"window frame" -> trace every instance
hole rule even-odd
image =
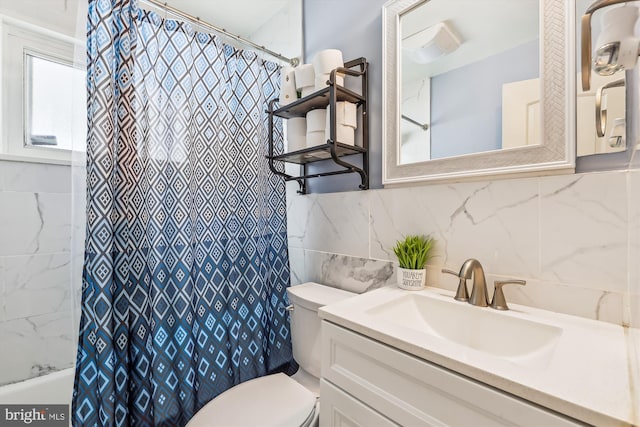
[[[15,19],[0,15],[2,56],[2,83],[1,87],[2,97],[2,110],[0,125],[2,131],[0,143],[0,160],[8,160],[58,164],[71,164],[73,150],[40,146],[35,146],[28,143],[27,119],[29,114],[28,95],[29,95],[27,57],[31,56],[84,70],[86,65],[75,60],[76,48],[85,48],[81,42],[70,37]]]

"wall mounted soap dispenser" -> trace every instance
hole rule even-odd
[[[581,20],[581,56],[582,86],[584,91],[590,90],[591,66],[599,75],[612,75],[617,72],[635,67],[640,51],[640,39],[635,31],[640,9],[633,5],[627,5],[607,10],[603,16],[602,25],[602,30],[598,38],[595,53],[595,59],[592,65],[591,22],[593,13],[602,8],[628,2],[628,0],[598,0],[588,7]]]

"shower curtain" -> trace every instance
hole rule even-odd
[[[73,421],[75,426],[183,426],[195,412],[213,397],[237,383],[280,369],[292,360],[286,296],[289,277],[284,181],[270,173],[266,160],[268,131],[267,102],[278,94],[279,67],[251,53],[225,45],[215,36],[194,31],[188,24],[163,19],[157,14],[139,10],[134,0],[90,0],[88,20],[88,85],[89,127],[87,149],[87,232],[83,278],[81,320],[73,403]],[[283,151],[281,122],[275,130],[276,151]]]

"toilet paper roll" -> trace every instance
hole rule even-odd
[[[345,102],[339,104],[342,104],[344,109],[343,112],[343,116],[340,116],[340,124],[354,128],[357,128],[357,105],[353,103]],[[339,109],[336,110],[340,111]]]
[[[280,101],[280,105],[283,106],[288,104],[297,100],[297,92],[295,84],[295,73],[293,67],[283,67],[281,71]]]
[[[321,131],[311,132],[307,132],[306,139],[306,146],[309,147],[326,144],[326,139],[324,129]]]
[[[306,116],[306,121],[307,135],[311,132],[324,132],[326,125],[326,117],[327,109],[316,109],[308,112]]]
[[[355,130],[353,127],[341,125],[336,125],[336,136],[337,142],[344,144],[351,145],[355,145]]]
[[[345,102],[336,102],[336,124],[339,125],[348,126],[353,128],[357,128],[357,105],[353,103]],[[327,130],[329,125],[330,115],[330,107],[329,107],[326,120],[327,126]]]
[[[286,125],[287,135],[306,135],[307,131],[306,118],[304,117],[294,117],[286,120]]]
[[[292,67],[282,67],[281,72],[281,81],[283,85],[293,85],[294,88],[295,86],[295,69]]]
[[[316,90],[320,90],[328,86],[328,83],[327,83],[330,79],[330,73],[328,73],[324,74],[316,75],[315,82],[315,88]],[[336,74],[336,84],[339,86],[344,86],[344,75],[340,74]]]
[[[344,66],[343,56],[341,51],[336,49],[328,49],[320,51],[316,54],[312,62],[313,62],[314,70],[316,75],[330,73],[333,69]]]
[[[342,107],[338,104],[348,104],[350,103],[345,102],[341,102],[336,104],[336,141],[343,144],[351,145],[355,145],[355,128],[356,127],[340,123],[339,121],[344,121],[344,117],[345,107],[344,105]],[[326,115],[326,124],[325,129],[326,139],[331,139],[330,128],[330,115],[328,112]],[[339,112],[342,111],[342,114]]]
[[[313,64],[304,64],[295,68],[295,75],[296,89],[300,90],[306,87],[314,86],[315,78],[315,73]]]
[[[301,90],[301,97],[303,98],[310,95],[316,91],[315,85],[310,85],[312,86],[303,87]]]
[[[297,117],[286,120],[287,151],[291,152],[295,151],[300,150],[306,147],[306,118],[302,117]]]

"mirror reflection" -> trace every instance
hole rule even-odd
[[[461,155],[541,144],[539,52],[539,0],[429,0],[401,16],[401,115],[400,128],[401,144],[399,151],[400,165]],[[625,98],[625,83],[622,68],[604,65],[599,66],[600,74],[592,69],[590,89],[583,90],[578,66],[576,94],[576,140],[578,156],[624,151],[626,147]],[[591,21],[591,37],[594,54],[613,35],[601,30],[609,21],[620,22],[616,14],[630,15],[622,9],[636,6],[613,6],[595,12]],[[576,62],[580,57],[580,19],[594,0],[576,0]]]
[[[401,81],[402,106],[400,162],[402,164],[522,146],[539,144],[541,135],[540,113],[539,46],[539,0],[430,0],[411,10],[401,17],[402,56]]]

